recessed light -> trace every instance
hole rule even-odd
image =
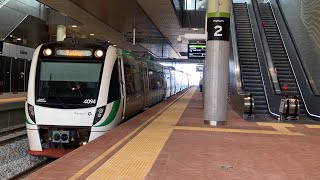
[[[93,32],[92,34],[91,32],[90,36],[94,36]]]
[[[113,45],[115,47],[118,45]]]
[[[21,38],[17,38],[17,41],[23,40]]]
[[[192,28],[192,30],[197,31],[199,29],[195,28]]]
[[[76,25],[72,25],[73,28],[76,28],[78,26]]]
[[[106,42],[110,43],[110,41],[108,41]]]
[[[9,37],[13,37],[13,35],[9,35]]]

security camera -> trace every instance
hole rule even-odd
[[[177,38],[177,42],[182,42],[182,39],[179,35]]]

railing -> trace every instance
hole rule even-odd
[[[245,95],[245,93],[243,89],[243,83],[241,74],[240,70],[240,66],[238,50],[237,39],[236,34],[236,30],[234,18],[233,3],[231,3],[231,10],[230,25],[231,33],[232,43],[233,53],[235,65],[235,71],[236,81],[237,91],[239,95]]]
[[[269,74],[271,79],[274,90],[276,94],[281,94],[281,91],[279,83],[277,76],[276,70],[274,66],[271,54],[266,36],[264,30],[264,29],[262,26],[263,23],[262,22],[259,9],[258,4],[256,0],[252,0],[252,5],[255,11],[255,14],[258,25],[258,29],[259,29],[262,42],[267,62],[268,69],[270,74]]]

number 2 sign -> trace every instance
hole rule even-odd
[[[230,19],[225,17],[210,17],[207,22],[208,40],[218,40],[229,41],[230,33],[229,28],[230,30]]]

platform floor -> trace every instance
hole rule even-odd
[[[202,94],[193,86],[189,91],[176,95],[144,112],[85,146],[79,148],[29,176],[25,179],[150,179],[154,180],[163,179],[266,179],[274,180],[281,179],[320,179],[320,145],[319,141],[320,131],[320,125],[315,125],[280,123],[258,123],[245,121],[230,109],[228,113],[228,121],[226,126],[216,128],[203,124]]]
[[[26,92],[20,92],[15,94],[11,93],[5,93],[0,95],[0,104],[14,103],[17,102],[24,102],[26,100],[27,94]]]

